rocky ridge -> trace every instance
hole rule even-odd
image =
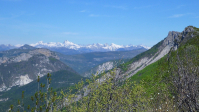
[[[6,64],[17,62],[26,61],[35,55],[42,54],[46,56],[47,57],[51,57],[55,58],[59,60],[59,58],[55,53],[50,51],[46,49],[36,49],[31,51],[30,51],[27,53],[23,53],[18,56],[12,58],[6,57],[0,57],[0,65],[3,63],[8,63]]]

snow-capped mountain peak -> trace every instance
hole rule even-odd
[[[63,46],[61,47],[66,47],[67,48],[76,50],[80,48],[81,48],[81,46],[73,43],[67,40],[63,42]]]
[[[112,43],[111,45],[105,44],[103,48],[111,51],[115,51],[120,48],[123,48],[123,46]]]
[[[21,47],[25,44],[18,44],[13,47]]]
[[[134,46],[136,45],[125,45],[127,46],[122,45],[118,45],[113,43],[109,44],[105,43],[107,44],[93,43],[95,44],[83,45],[79,45],[74,43],[67,40],[66,39],[63,43],[57,42],[58,43],[53,42],[45,43],[42,41],[40,41],[34,44],[30,44],[31,46],[36,47],[42,48],[43,47],[64,47],[70,49],[79,50],[80,48],[89,49],[93,51],[115,51],[121,48],[128,48],[129,51],[129,48],[135,49],[138,48],[143,48],[147,49],[151,48],[143,45]]]
[[[138,45],[146,49],[150,49],[152,47],[150,47],[143,45]]]
[[[46,43],[42,41],[36,42],[38,43],[28,44],[31,46],[38,48],[47,48],[52,49],[56,48],[57,49],[61,48],[65,48],[78,51],[83,52],[103,52],[107,51],[128,50],[132,50],[142,48],[146,49],[150,49],[151,48],[143,45],[118,45],[113,43],[109,44],[106,43],[104,44],[97,43],[85,45],[79,45],[74,43],[67,40],[66,39],[63,43],[59,42],[50,42]],[[21,44],[17,44],[19,45],[15,45],[14,47],[20,47],[24,45]]]
[[[118,45],[113,43],[112,42],[110,46],[117,48],[123,48],[123,45]]]
[[[39,41],[38,44],[43,44],[43,41]]]
[[[67,40],[66,39],[63,43],[63,44],[68,46],[71,45],[75,45],[75,44]]]

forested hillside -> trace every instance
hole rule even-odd
[[[47,91],[49,80],[47,83],[47,77],[45,76],[40,78],[39,79],[39,83],[38,80],[35,80],[28,84],[20,87],[18,86],[13,87],[12,89],[6,92],[0,92],[0,100],[1,98],[0,107],[0,111],[4,112],[5,111],[9,108],[11,104],[14,104],[15,106],[19,105],[17,104],[18,99],[21,99],[21,95],[22,91],[24,91],[24,95],[23,102],[25,107],[27,107],[29,105],[33,106],[34,104],[30,99],[32,95],[33,97],[38,90],[39,93],[38,88],[39,88],[43,91],[41,92],[45,92]],[[72,71],[65,70],[61,70],[61,71],[54,72],[51,74],[49,88],[50,90],[52,87],[52,91],[55,92],[55,91],[59,93],[62,90],[66,92],[70,86],[72,86],[82,80],[84,81],[86,78],[83,77],[76,73]]]

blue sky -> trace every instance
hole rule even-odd
[[[142,45],[152,46],[166,37],[169,31],[182,31],[187,26],[191,25],[199,27],[199,0],[0,0],[0,44],[26,44],[35,43],[39,41],[50,42],[63,42],[65,39],[77,44],[108,43],[108,44],[113,43],[123,45],[131,44],[135,45],[144,44]]]

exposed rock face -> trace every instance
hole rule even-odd
[[[7,62],[9,58],[5,57],[0,57],[0,66],[2,62],[3,63],[6,63]]]
[[[13,58],[10,58],[7,62],[7,63],[11,63],[16,62],[27,61],[30,57],[31,59],[32,55],[27,53],[22,53],[21,55]]]
[[[96,75],[100,74],[104,71],[106,71],[112,69],[114,66],[113,62],[108,62],[104,63],[103,65],[101,65],[98,67]]]
[[[175,42],[175,38],[176,40],[180,40],[179,39],[180,32],[171,31],[167,34],[169,35],[164,39],[162,46],[163,47],[170,46],[168,47],[173,47],[175,44],[174,40]]]
[[[182,35],[185,35],[190,32],[194,32],[194,28],[190,26],[189,26],[187,27],[186,27],[182,33]]]
[[[12,86],[20,85],[21,86],[25,85],[33,81],[33,80],[29,78],[28,74],[24,75],[25,76],[21,75],[20,77],[15,77],[19,79],[15,81],[17,82],[13,82]]]
[[[59,58],[55,53],[50,51],[46,49],[32,49],[27,53],[22,53],[14,57],[0,57],[0,91],[9,90],[11,87],[16,86],[22,86],[27,84],[36,79],[37,79],[37,75],[38,76],[42,77],[48,73],[49,73],[61,70],[68,70],[72,69],[70,68],[59,60]],[[27,49],[27,45],[26,47],[22,47],[19,49]]]
[[[103,64],[96,67],[96,68],[89,72],[87,72],[82,76],[88,77],[92,75],[92,74],[96,75],[100,74],[105,71],[107,71],[113,68],[114,67],[114,63],[112,62],[107,62],[103,63]]]

